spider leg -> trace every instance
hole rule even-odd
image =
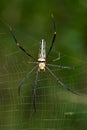
[[[51,64],[45,64],[48,66],[55,67],[59,69],[74,69],[78,67],[74,66],[64,66]]]
[[[36,58],[35,58],[24,49],[17,40],[17,39],[13,32],[12,28],[8,23],[4,22],[4,24],[8,27],[11,34],[16,44],[23,52],[34,60],[37,61]]]
[[[52,60],[54,62],[60,60],[60,51],[57,58]]]
[[[36,73],[36,77],[34,87],[33,100],[33,106],[36,113],[36,91],[37,87],[38,75],[38,70]]]
[[[56,35],[56,26],[53,14],[52,13],[52,18],[54,29],[54,33],[52,41],[50,47],[48,51],[46,59],[47,58],[48,58],[49,55],[51,51],[55,41]]]
[[[29,78],[30,74],[36,69],[37,65],[34,67],[33,68],[33,69],[27,73],[25,77],[21,80],[19,85],[18,90],[19,96],[20,94],[20,90],[22,87],[26,79]]]
[[[59,51],[58,57],[52,60],[53,62],[58,61],[66,56],[66,55],[61,56]]]
[[[68,91],[72,92],[73,94],[80,95],[74,91],[66,86],[65,84],[60,81],[58,77],[56,77],[56,76],[46,65],[46,68],[49,72],[54,78],[62,87]]]
[[[36,64],[38,62],[26,62],[29,64]]]

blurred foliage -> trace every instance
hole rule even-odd
[[[32,0],[0,0],[0,61],[0,130],[61,130],[83,130],[87,129],[87,96],[76,96],[64,90],[58,85],[55,82],[50,76],[48,72],[39,75],[39,79],[43,79],[38,81],[37,98],[37,111],[35,114],[32,105],[32,98],[33,88],[35,76],[35,71],[29,79],[25,84],[21,92],[21,97],[18,96],[18,86],[19,82],[23,77],[32,67],[32,65],[27,64],[27,61],[31,61],[31,59],[24,55],[16,46],[11,36],[7,27],[2,21],[7,21],[13,28],[15,34],[19,42],[33,55],[37,58],[38,54],[39,47],[39,43],[43,37],[46,39],[47,45],[47,50],[49,47],[52,39],[53,31],[53,27],[51,19],[51,13],[53,13],[55,18],[57,29],[57,36],[53,50],[49,58],[50,60],[54,59],[58,57],[58,53],[60,52],[62,57],[60,61],[56,61],[55,64],[68,65],[76,65],[82,67],[75,70],[53,70],[56,75],[69,86],[81,93],[87,93],[87,59],[87,27],[87,0],[53,0],[55,1],[47,0],[43,0],[45,1],[39,0],[38,1]]]

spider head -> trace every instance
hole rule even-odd
[[[45,59],[43,58],[39,58],[38,61],[38,71],[40,72],[41,71],[45,71],[46,63]]]

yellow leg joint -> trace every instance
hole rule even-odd
[[[53,33],[56,35],[56,32]]]
[[[18,46],[21,44],[17,43],[17,47]]]

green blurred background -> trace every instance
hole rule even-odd
[[[55,1],[49,0],[37,0],[39,1],[31,0],[0,0],[0,61],[0,130],[86,130],[87,128],[87,67],[87,22],[87,0],[54,0]],[[58,70],[55,68],[51,68],[52,70],[66,85],[79,93],[83,94],[83,96],[78,96],[64,90],[55,82],[47,71],[44,73],[40,73],[39,76],[37,92],[37,101],[36,103],[37,111],[38,112],[34,113],[32,102],[32,98],[35,76],[35,71],[31,76],[25,83],[23,88],[21,90],[21,96],[18,95],[18,86],[20,81],[26,74],[34,65],[28,64],[28,61],[33,61],[17,48],[11,36],[7,27],[2,21],[5,20],[12,26],[15,34],[18,40],[24,48],[30,52],[33,56],[38,57],[38,52],[41,39],[44,38],[47,43],[47,51],[49,47],[52,40],[53,32],[53,26],[51,18],[51,13],[53,13],[55,18],[57,29],[57,37],[52,51],[49,58],[49,62],[53,64],[79,66],[76,70]],[[50,62],[50,61],[57,58],[59,51],[62,57],[60,61]]]

